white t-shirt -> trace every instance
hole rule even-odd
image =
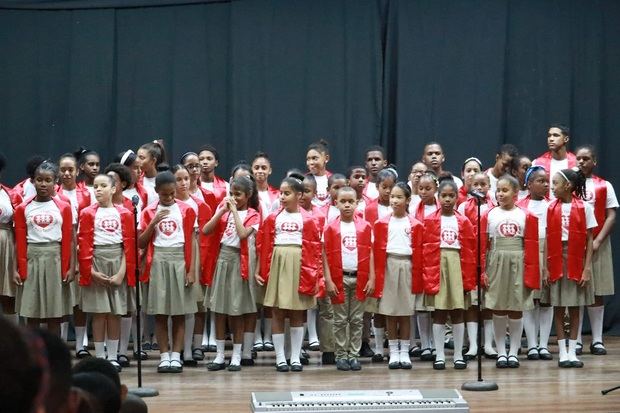
[[[59,209],[52,200],[45,202],[38,202],[33,200],[26,206],[25,213],[27,228],[27,243],[34,243],[60,242],[62,238],[62,226],[63,220]]]
[[[131,201],[134,195],[137,196],[139,200],[137,206],[137,220],[139,225],[141,217],[141,212],[144,206],[143,205],[142,199],[135,188],[130,188],[132,189],[127,189],[123,191],[123,196]]]
[[[546,238],[546,232],[547,214],[549,203],[547,200],[543,199],[544,200],[530,200],[528,204],[527,209],[535,215],[538,219],[538,233],[539,239]]]
[[[340,212],[338,208],[330,204],[325,224],[325,227],[335,219],[340,216]]]
[[[365,193],[367,197],[371,200],[377,199],[379,197],[379,193],[375,183],[373,182],[368,182],[367,184]]]
[[[562,203],[562,241],[568,241],[569,237],[570,221],[571,203]],[[586,221],[586,229],[592,229],[598,226],[596,219],[594,215],[594,210],[592,206],[588,203],[584,201],[584,209]]]
[[[317,189],[315,197],[312,200],[312,204],[319,207],[327,205],[331,203],[331,200],[328,189],[328,178],[326,174],[325,175],[319,176],[314,175],[316,182]]]
[[[292,213],[284,210],[276,217],[275,226],[275,245],[302,245],[303,218],[300,212]]]
[[[489,178],[490,183],[489,190],[489,194],[491,198],[495,203],[496,201],[496,196],[497,184],[500,178],[496,178],[493,174],[491,169],[486,170],[486,174]]]
[[[63,189],[63,193],[62,194],[69,199],[72,208],[73,224],[76,224],[78,220],[79,214],[79,205],[77,197],[77,193],[76,189],[70,190]]]
[[[388,215],[392,213],[392,207],[388,205],[389,206],[383,206],[385,205],[378,204],[378,219],[381,219]]]
[[[201,186],[206,189],[212,192],[214,192],[213,189],[214,187],[213,182],[201,182]],[[227,195],[230,191],[230,186],[228,182],[225,182],[226,193]]]
[[[196,197],[204,202],[205,202],[205,200],[202,192],[198,187],[195,192],[191,193],[190,194]]]
[[[526,218],[525,212],[516,206],[511,210],[506,210],[499,207],[491,210],[488,215],[488,227],[487,229],[490,237],[501,238],[508,238],[523,237],[524,233]]]
[[[259,200],[263,209],[264,214],[265,218],[271,213],[275,211],[274,206],[278,205],[278,198],[273,199],[271,198],[268,190],[264,191],[258,191]]]
[[[564,169],[568,169],[568,158],[567,158],[563,160],[556,160],[552,158],[550,162],[550,173],[549,177],[551,182],[557,172],[562,170]],[[555,197],[552,190],[552,185],[549,185],[549,194],[550,200],[556,199],[555,198]]]
[[[436,204],[431,204],[433,205],[424,205],[424,218],[428,217],[429,216],[438,210],[438,208]]]
[[[232,247],[239,248],[240,246],[240,239],[237,232],[233,214],[231,212],[228,217],[227,223],[226,227],[222,236],[221,244]],[[242,222],[244,222],[247,216],[248,210],[237,211]],[[258,230],[259,225],[257,224],[251,226],[255,232]]]
[[[179,247],[184,246],[185,238],[184,239],[183,220],[182,215],[179,207],[177,203],[172,204],[174,205],[168,206],[158,205],[156,213],[162,210],[169,210],[170,212],[163,220],[159,222],[155,228],[155,233],[153,239],[153,245],[157,247]]]
[[[3,188],[0,188],[0,223],[4,224],[12,222],[13,213],[13,209],[9,195]]]
[[[410,199],[409,208],[409,212],[412,213],[412,211],[415,211],[421,200],[420,196],[417,194],[412,194]]]
[[[489,209],[489,205],[487,203],[483,202],[480,206],[480,212],[481,218],[488,209]],[[465,201],[458,206],[457,211],[460,213],[464,215],[465,213]],[[477,222],[472,222],[473,226],[477,224]],[[477,205],[476,207],[476,212],[477,210]]]
[[[95,196],[95,191],[93,186],[89,186],[85,185],[85,186],[88,191],[90,195],[90,205],[92,205],[96,203],[97,202]]]
[[[159,200],[157,192],[155,190],[155,185],[156,177],[151,178],[144,176],[143,179],[143,186],[147,193],[147,206]]]
[[[461,248],[458,236],[459,236],[459,232],[458,223],[456,216],[443,216],[442,214],[441,218],[440,241],[440,248],[459,249]]]
[[[184,201],[179,201],[182,202],[183,202],[189,206],[193,209],[196,215],[195,223],[194,224],[194,228],[197,228],[198,226],[198,205],[190,196],[188,199]]]
[[[121,217],[117,209],[113,207],[107,208],[99,207],[95,215],[94,228],[94,245],[111,245],[123,243],[122,232]]]
[[[36,195],[36,189],[34,185],[30,179],[28,179],[24,182],[23,189],[23,199],[25,200]]]
[[[389,253],[403,255],[412,255],[411,236],[411,225],[408,217],[399,218],[392,216],[390,219],[388,226],[388,236],[386,252]]]
[[[345,271],[357,271],[358,261],[357,241],[355,224],[352,222],[348,223],[342,222],[340,223],[341,243],[341,254],[343,269]]]
[[[605,209],[618,208],[619,205],[616,196],[613,186],[607,181],[605,181],[607,190]],[[586,178],[586,197],[585,201],[593,207],[595,206],[595,187],[594,182],[592,178]]]

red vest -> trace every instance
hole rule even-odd
[[[377,199],[376,197],[374,198],[368,195],[368,187],[371,185],[375,185],[377,184],[368,180],[367,180],[363,190],[363,192],[362,194],[367,203],[369,202]]]
[[[215,202],[212,206],[207,199],[207,196],[205,196],[205,202],[207,202],[214,212],[215,211],[220,202],[226,197],[227,193],[226,185],[227,183],[225,180],[215,175],[214,174],[213,183],[213,187],[211,192],[205,188],[201,188],[207,191],[212,193],[215,199]],[[199,178],[198,185],[201,186]],[[205,192],[203,190],[203,197]]]
[[[374,228],[375,223],[378,219],[378,204],[379,206],[378,198],[377,198],[367,202],[365,207],[364,214],[364,219]]]
[[[302,239],[302,244],[300,280],[298,292],[301,294],[313,296],[317,293],[317,285],[319,273],[319,269],[322,264],[320,234],[315,218],[308,212],[302,208],[298,208],[303,220]],[[275,226],[276,218],[283,210],[283,208],[271,214],[270,214],[260,227],[256,240],[260,266],[260,275],[266,283],[269,278],[275,239]]]
[[[273,204],[279,197],[280,191],[270,185],[268,185],[267,192],[271,204]],[[262,221],[263,220],[269,215],[269,211],[268,210],[267,212],[263,206],[263,202],[261,201],[259,205],[259,210]]]
[[[139,197],[140,197],[142,204],[142,209],[146,208],[148,205],[148,194],[142,183],[142,178],[140,178],[140,182],[137,182],[134,186]]]
[[[581,280],[587,243],[587,231],[585,209],[583,201],[573,196],[571,204],[571,208],[569,220],[569,232],[567,262],[567,272],[568,279],[579,282]],[[562,203],[559,199],[555,199],[548,207],[547,216],[547,266],[550,281],[556,281],[562,278],[564,274],[563,265],[562,224]]]
[[[215,269],[221,246],[221,240],[228,223],[228,219],[231,213],[229,212],[223,214],[218,223],[216,228],[212,234],[212,245],[208,254],[207,261],[208,269],[205,273],[201,281],[208,286],[212,285]],[[247,281],[249,274],[249,257],[248,238],[240,240],[240,270],[242,279]],[[255,225],[260,224],[260,215],[254,208],[248,208],[246,217],[243,222],[243,226],[247,228]]]
[[[22,197],[19,192],[14,189],[9,188],[9,187],[2,184],[0,184],[0,188],[2,188],[7,194],[9,196],[13,211],[20,205],[23,201]]]
[[[78,205],[78,213],[87,207],[91,205],[91,195],[85,184],[82,182],[78,182],[75,189],[76,190],[76,194]],[[64,194],[64,189],[61,184],[57,189],[57,194],[66,197]]]
[[[539,157],[534,160],[532,164],[544,167],[548,174],[550,174],[551,168],[551,163],[552,157],[551,152],[548,151]],[[576,156],[571,152],[567,151],[568,168],[572,168],[577,166]]]
[[[413,215],[418,221],[423,222],[424,222],[425,218],[424,214],[425,208],[425,204],[421,201],[420,201],[416,209],[415,213],[413,213]],[[436,200],[436,205],[438,210],[442,208],[438,200]]]
[[[331,297],[332,304],[341,304],[345,301],[343,285],[342,245],[340,227],[341,221],[339,217],[327,226],[324,235],[324,245],[326,257],[332,279],[339,291],[339,295]],[[358,266],[357,267],[357,275],[356,298],[360,301],[364,301],[366,297],[364,290],[369,277],[370,267],[370,258],[372,243],[371,241],[372,231],[370,224],[359,217],[354,216],[353,220],[356,229]]]
[[[477,226],[478,222],[478,209],[477,198],[472,197],[465,200],[463,215],[465,215],[470,221],[473,226],[474,230],[474,234],[476,237],[478,230]],[[489,209],[495,207],[495,205],[488,194],[486,196],[485,202]],[[483,211],[481,214],[481,219],[484,214]],[[481,221],[481,229],[482,227],[482,223]]]
[[[592,179],[594,184],[594,214],[597,221],[597,227],[593,229],[593,237],[596,238],[600,232],[605,222],[606,218],[607,188],[606,181],[598,176],[592,175]]]
[[[373,248],[375,271],[376,280],[375,283],[375,296],[379,298],[382,296],[384,284],[387,259],[387,249],[388,227],[392,214],[389,214],[376,222],[373,229],[374,235],[374,241]],[[412,265],[412,293],[417,294],[422,293],[424,288],[423,281],[423,236],[424,228],[422,223],[410,215],[408,215],[411,227],[411,244],[413,252],[411,257]]]
[[[194,195],[190,195],[190,196],[198,206],[198,216],[197,218],[199,234],[199,243],[200,263],[201,267],[199,272],[200,276],[200,280],[195,280],[195,282],[202,282],[208,271],[208,265],[207,260],[209,257],[209,251],[211,243],[211,235],[206,235],[202,232],[202,228],[206,225],[211,218],[213,214],[210,206]],[[177,201],[184,202],[181,199]]]
[[[78,249],[78,255],[80,275],[79,283],[82,287],[91,285],[91,277],[94,248],[94,223],[99,204],[94,204],[81,211],[79,218],[79,230],[77,235]],[[126,261],[126,270],[127,284],[130,286],[135,286],[135,268],[136,264],[135,249],[135,231],[133,213],[121,206],[114,205],[120,214],[123,244],[123,248]]]
[[[24,196],[24,188],[25,182],[29,180],[29,178],[27,178],[17,183],[12,189],[15,192],[21,197],[23,198]]]
[[[424,257],[423,277],[424,281],[424,293],[431,295],[435,295],[439,292],[440,286],[440,275],[441,267],[440,262],[441,246],[441,209],[426,218],[424,224],[424,235],[423,239]],[[476,264],[475,254],[477,249],[473,226],[469,220],[463,215],[455,211],[455,215],[458,225],[458,239],[461,247],[460,252],[461,272],[463,287],[465,291],[472,291],[476,286]]]
[[[468,190],[464,185],[459,188],[458,193],[457,203],[457,207],[468,199]]]
[[[539,249],[538,226],[538,220],[536,216],[526,209],[517,205],[517,207],[524,211],[526,215],[523,240],[524,258],[524,268],[523,272],[524,284],[529,289],[540,289],[540,272]],[[486,270],[486,257],[489,239],[488,232],[488,213],[498,207],[493,207],[485,212],[481,219],[481,227],[480,242],[481,248],[480,255],[480,259],[483,275]]]
[[[176,202],[180,210],[183,221],[184,241],[184,251],[185,269],[188,274],[190,272],[192,259],[192,237],[196,215],[193,209],[183,202]],[[154,249],[153,239],[152,238],[148,241],[146,256],[146,264],[143,272],[140,278],[140,282],[148,282],[150,278],[150,271],[153,259]],[[143,228],[147,227],[153,219],[157,211],[159,201],[154,202],[142,211],[141,224]]]
[[[25,214],[25,208],[37,197],[31,197],[23,202],[15,209],[14,216],[17,263],[18,272],[22,280],[27,279],[27,228]],[[61,272],[60,276],[64,279],[70,268],[73,235],[72,212],[72,208],[70,204],[61,200],[56,197],[52,197],[52,201],[57,205],[63,220],[61,228],[62,238],[60,242],[61,246]]]

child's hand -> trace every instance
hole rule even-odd
[[[109,285],[109,277],[105,276],[103,273],[96,271],[92,270],[91,273],[91,279],[97,284],[102,286],[106,286]]]
[[[339,292],[336,286],[332,280],[325,280],[327,293],[331,296],[336,296],[340,293]]]
[[[191,273],[186,273],[185,278],[185,286],[187,287],[193,285],[195,281],[193,273],[189,272]]]
[[[66,274],[63,280],[63,282],[68,283],[72,282],[74,278],[74,273],[76,272],[72,269],[70,269]]]
[[[486,274],[487,273],[483,273],[481,278],[482,286],[483,288],[487,289],[489,286],[489,280]]]
[[[583,272],[582,273],[581,281],[579,283],[580,286],[583,287],[585,286],[587,282],[591,280],[592,275],[591,270],[590,268],[584,268]]]
[[[114,276],[109,278],[108,281],[109,285],[114,286],[120,286],[122,283],[123,279],[121,276],[121,274],[115,274]]]
[[[593,252],[596,252],[599,248],[601,244],[601,243],[598,239],[594,239],[596,240],[593,240]]]
[[[170,214],[170,210],[159,210],[154,217],[152,221],[154,225],[157,224]]]
[[[365,296],[370,296],[374,293],[375,289],[375,280],[373,279],[369,279],[367,282],[366,286],[364,288],[364,293],[367,295]]]
[[[254,276],[256,281],[260,286],[264,286],[265,282],[265,280],[261,277],[259,272],[256,272]]]
[[[543,271],[543,276],[542,274],[543,280],[542,279],[544,287],[549,285],[549,271],[545,268]]]
[[[226,206],[229,211],[233,212],[237,210],[236,206],[236,202],[234,198],[230,197],[227,197],[226,200]]]
[[[18,272],[16,270],[13,275],[13,281],[16,285],[21,286],[23,285],[23,281],[22,281],[20,276]]]

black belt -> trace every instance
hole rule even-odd
[[[357,277],[357,271],[343,271],[343,276],[353,277]]]

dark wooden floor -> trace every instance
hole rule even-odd
[[[414,361],[413,370],[388,370],[387,364],[372,364],[369,359],[363,359],[363,370],[359,372],[339,372],[332,366],[320,366],[320,353],[311,353],[311,364],[301,373],[277,373],[274,368],[274,353],[258,353],[257,366],[244,368],[241,372],[234,373],[226,371],[208,372],[202,362],[198,368],[186,368],[182,374],[156,374],[156,365],[159,358],[155,352],[150,352],[151,359],[144,363],[143,386],[154,387],[160,391],[159,397],[145,399],[151,412],[249,412],[250,393],[254,391],[289,391],[339,389],[409,389],[460,388],[463,382],[476,379],[475,361],[464,371],[452,370],[449,357],[446,371],[433,371],[431,363]],[[584,369],[561,369],[557,367],[557,353],[553,361],[527,361],[523,356],[520,369],[496,370],[493,361],[483,361],[483,374],[486,379],[493,380],[499,385],[499,391],[485,393],[461,392],[469,404],[472,412],[546,412],[551,411],[574,412],[620,412],[620,390],[602,397],[601,390],[620,384],[620,338],[608,337],[606,341],[608,356],[591,356],[587,349],[581,359],[585,364]],[[130,387],[137,384],[137,368],[132,360],[132,366],[121,373],[121,380]],[[587,348],[590,337],[584,337]],[[552,345],[551,351],[556,353],[557,347]]]

